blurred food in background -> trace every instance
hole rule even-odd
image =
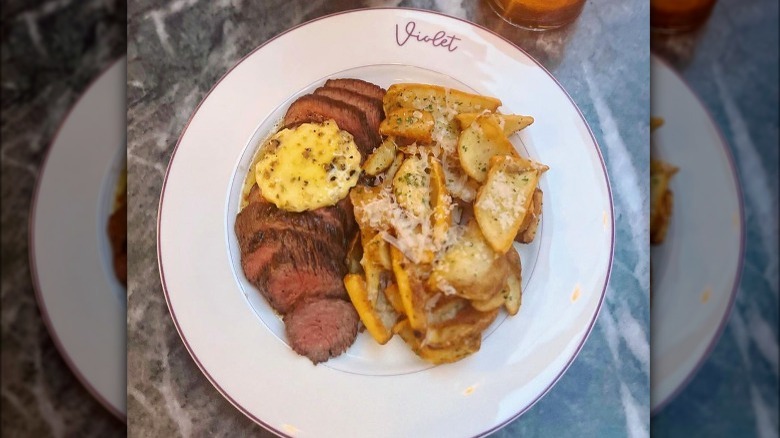
[[[487,2],[496,13],[507,22],[516,26],[532,30],[542,30],[555,29],[566,25],[577,19],[581,13],[586,0],[487,0]]]
[[[683,32],[696,29],[708,19],[717,0],[651,0],[650,4],[651,14],[651,26],[653,30],[669,32]]]

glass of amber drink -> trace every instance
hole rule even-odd
[[[717,0],[651,0],[651,26],[654,30],[658,30],[672,33],[675,32],[683,32],[693,30],[705,22],[709,16]]]
[[[518,27],[533,30],[545,30],[559,28],[574,21],[580,15],[586,0],[486,0],[492,9],[504,20]]]

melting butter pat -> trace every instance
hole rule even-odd
[[[301,212],[333,205],[347,196],[350,189],[356,185],[361,171],[361,156],[352,136],[348,132],[340,130],[334,121],[330,120],[321,124],[305,123],[295,128],[287,128],[278,132],[264,145],[265,153],[255,166],[255,178],[264,198],[281,209],[294,212]]]

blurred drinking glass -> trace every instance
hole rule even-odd
[[[506,21],[515,26],[532,30],[541,30],[556,29],[572,22],[579,16],[586,0],[487,0],[487,2],[496,13]]]
[[[651,26],[654,30],[672,33],[689,31],[695,29],[706,21],[710,14],[717,0],[651,0]]]

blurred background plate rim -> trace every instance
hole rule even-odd
[[[746,246],[746,230],[744,196],[735,159],[726,139],[711,113],[698,95],[678,71],[667,61],[658,55],[651,53],[651,69],[663,69],[664,73],[677,80],[699,108],[709,124],[709,128],[714,132],[717,146],[725,158],[731,172],[728,176],[734,184],[737,199],[739,224],[739,248],[735,273],[725,309],[720,318],[715,330],[708,334],[710,339],[702,353],[693,361],[693,365],[684,373],[684,377],[656,403],[652,403],[654,387],[658,387],[659,383],[653,383],[655,379],[651,379],[651,416],[658,414],[683,392],[688,385],[696,376],[708,359],[717,345],[728,323],[739,290],[744,262]],[[662,114],[653,114],[654,117],[666,117]],[[675,204],[679,204],[675,195]],[[654,79],[661,78],[657,74]],[[683,235],[680,231],[676,235]],[[676,163],[669,163],[676,166]]]
[[[38,212],[41,206],[49,203],[42,193],[45,179],[53,172],[51,166],[60,167],[60,163],[52,160],[53,152],[63,147],[62,131],[75,123],[74,113],[84,109],[87,102],[96,100],[107,105],[119,104],[124,109],[127,102],[120,100],[114,101],[115,96],[95,91],[114,75],[122,74],[121,85],[125,85],[124,74],[127,58],[123,56],[109,63],[89,84],[64,116],[51,141],[41,164],[32,199],[29,218],[28,255],[32,283],[36,302],[43,322],[59,354],[74,375],[91,396],[116,418],[126,424],[126,392],[119,392],[97,387],[102,385],[93,383],[95,372],[89,363],[78,365],[79,359],[74,359],[75,352],[69,351],[65,344],[74,336],[80,336],[62,328],[58,330],[53,320],[62,318],[76,320],[83,319],[83,313],[74,314],[51,303],[47,297],[56,291],[41,286],[41,275],[55,275],[51,271],[41,270],[37,254],[49,244],[36,240]],[[106,229],[83,230],[86,236],[76,235],[67,237],[72,240],[82,238],[96,244],[99,262],[98,268],[107,282],[95,285],[107,288],[123,314],[127,313],[125,303],[117,300],[119,293],[125,293],[112,271],[113,263],[110,252],[105,251],[110,247]],[[87,213],[93,213],[102,218],[104,213],[110,214],[110,207],[104,204],[109,198],[113,198],[121,167],[125,143],[121,141],[116,145],[118,149],[110,160],[101,161],[97,165],[107,173],[103,179],[87,182],[100,185],[99,194]],[[120,377],[126,383],[126,358],[122,356]],[[103,144],[85,144],[79,152],[89,152],[92,147],[107,147]],[[97,350],[118,347],[112,343],[100,346]],[[122,328],[126,327],[126,319],[122,318]],[[121,349],[126,351],[126,345],[122,342]],[[84,156],[88,161],[92,156]]]

